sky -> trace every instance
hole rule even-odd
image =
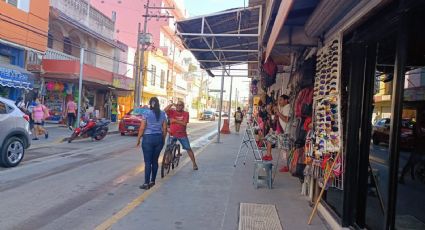
[[[184,0],[184,4],[186,9],[189,13],[189,17],[209,14],[233,8],[243,7],[248,5],[249,0]],[[248,97],[249,83],[249,79],[244,77],[235,77],[233,81],[232,88],[232,99],[235,100],[235,92],[237,88],[239,93],[239,98],[244,97]],[[215,78],[208,78],[211,80],[210,89],[221,89],[221,76],[220,71],[213,71],[216,76]],[[224,97],[225,101],[229,99],[230,83],[230,78],[226,77],[224,85],[225,90]],[[239,75],[246,75],[248,71],[232,71],[230,72]],[[240,69],[247,68],[246,64],[241,66],[234,67]],[[215,96],[217,93],[211,93],[211,96]]]
[[[221,11],[232,8],[243,7],[245,1],[246,7],[248,4],[249,0],[184,0],[184,4],[189,13],[189,17],[208,14],[214,13],[220,11]]]

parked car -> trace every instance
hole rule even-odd
[[[22,160],[25,153],[25,149],[29,148],[31,143],[30,139],[29,120],[29,116],[25,114],[15,105],[14,101],[1,97],[0,98],[0,142],[1,146],[0,153],[0,166],[5,167],[14,167],[18,165]]]
[[[146,108],[143,108],[139,107],[129,111],[121,120],[119,124],[119,131],[123,136],[126,134],[137,134],[144,114],[150,110]]]
[[[213,112],[209,110],[207,110],[203,112],[201,116],[200,120],[204,120],[215,121],[215,116]]]
[[[389,143],[390,125],[390,119],[388,118],[383,118],[376,121],[377,122],[373,125],[372,136],[372,140],[373,144],[377,145],[381,143]],[[403,149],[407,149],[408,150],[413,148],[414,144],[414,138],[413,134],[414,122],[410,120],[406,119],[402,119],[401,132],[401,146],[399,146]]]
[[[228,117],[228,113],[226,112],[222,112],[222,117]],[[216,117],[219,117],[219,111],[216,111],[215,114]]]

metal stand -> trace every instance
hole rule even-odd
[[[243,154],[244,159],[243,164],[245,165],[246,163],[247,153],[251,150],[254,156],[256,162],[257,161],[262,161],[262,157],[263,155],[262,151],[264,150],[263,148],[259,148],[255,139],[254,132],[254,127],[258,126],[258,123],[255,118],[253,118],[253,122],[248,122],[248,125],[245,132],[238,152],[234,163],[234,167],[236,167],[238,161],[243,148],[245,147],[246,149]],[[263,144],[263,146],[266,146],[264,140],[262,140]]]

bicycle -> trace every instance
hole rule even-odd
[[[170,169],[173,169],[178,166],[181,154],[180,153],[180,144],[177,144],[177,138],[171,137],[171,135],[168,139],[168,141],[164,154],[162,161],[161,170],[161,178],[165,177],[170,171]]]

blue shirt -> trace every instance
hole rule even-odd
[[[144,119],[146,122],[146,127],[144,132],[144,136],[146,134],[162,134],[162,125],[165,120],[166,120],[166,116],[164,112],[162,111],[160,112],[160,116],[158,120],[157,119],[155,114],[154,111],[151,110],[144,115]]]

